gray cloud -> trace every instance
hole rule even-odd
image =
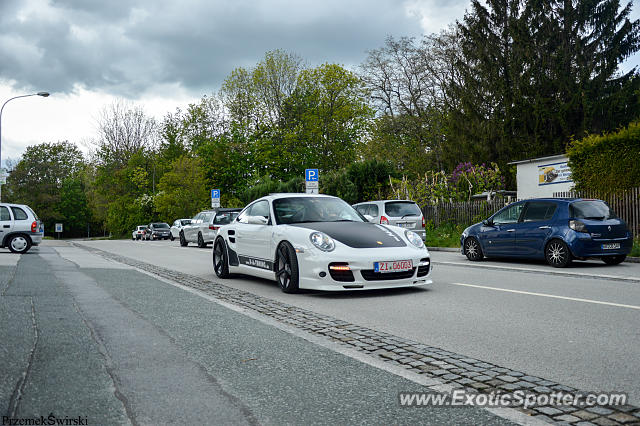
[[[108,2],[79,0],[2,0],[0,7],[0,80],[15,81],[15,86],[22,88],[44,88],[57,92],[71,92],[76,85],[133,98],[159,84],[176,83],[195,93],[209,93],[219,88],[222,81],[233,68],[240,66],[250,67],[262,58],[266,51],[279,48],[296,53],[312,65],[333,61],[349,66],[360,64],[368,50],[380,47],[386,36],[418,35],[422,33],[420,17],[408,17],[402,0],[350,1],[328,0],[323,2],[271,0],[202,1],[114,0]]]

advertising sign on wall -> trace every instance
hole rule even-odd
[[[571,176],[571,170],[566,162],[557,163],[538,166],[538,186],[546,185],[570,182],[572,181]]]

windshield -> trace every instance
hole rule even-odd
[[[169,225],[165,223],[155,223],[153,224],[154,228],[164,229],[165,228],[169,228]]]
[[[385,210],[388,216],[394,217],[417,216],[421,216],[421,210],[414,202],[410,201],[395,201],[385,203]]]
[[[318,197],[291,197],[274,200],[273,205],[277,224],[286,224],[312,222],[332,222],[343,221],[364,222],[364,219],[348,204],[344,201],[338,198]]]
[[[608,205],[602,201],[598,200],[590,200],[586,201],[579,201],[575,202],[570,205],[570,213],[571,217],[578,219],[600,220],[604,220],[613,218],[617,218],[614,212],[610,209]]]

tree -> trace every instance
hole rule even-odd
[[[470,9],[458,26],[461,35],[462,59],[454,64],[460,78],[446,88],[460,102],[448,111],[448,138],[458,147],[458,152],[477,162],[494,161],[502,165],[511,160],[563,152],[572,136],[579,138],[588,132],[610,131],[628,123],[640,113],[637,92],[640,82],[635,70],[624,74],[618,73],[618,64],[640,49],[640,21],[629,22],[631,2],[621,9],[619,0],[565,1],[517,0],[489,0],[485,4],[474,0]]]
[[[54,223],[65,219],[64,206],[61,202],[63,195],[67,195],[65,184],[78,179],[86,166],[83,155],[76,145],[66,141],[55,143],[44,143],[27,147],[23,155],[9,176],[5,193],[7,201],[29,205],[45,223],[45,229],[50,230],[54,228]],[[76,207],[83,209],[80,202]]]
[[[146,116],[143,110],[138,107],[133,107],[123,101],[117,101],[104,109],[98,122],[98,130],[99,136],[96,142],[97,148],[97,159],[100,164],[110,166],[114,169],[124,167],[132,155],[140,151],[154,149],[158,136],[158,126],[154,119]]]
[[[316,166],[324,171],[335,170],[345,166],[356,160],[358,151],[363,141],[374,111],[368,106],[368,93],[361,80],[357,75],[336,64],[325,64],[313,69],[303,70],[300,74],[296,90],[287,102],[284,126],[289,138],[290,144],[303,149],[301,155],[307,166]]]
[[[160,218],[167,222],[171,222],[178,218],[190,217],[196,212],[204,208],[208,204],[209,194],[202,166],[202,163],[200,159],[187,156],[181,156],[173,162],[169,171],[164,174],[158,186],[159,192],[155,199],[155,209]]]

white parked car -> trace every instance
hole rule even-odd
[[[0,206],[0,247],[7,247],[11,252],[21,254],[26,253],[32,246],[41,244],[44,233],[44,226],[35,213],[29,206],[20,204],[12,204],[2,203]]]
[[[198,247],[205,248],[208,244],[212,243],[220,226],[227,224],[237,217],[241,209],[237,208],[220,208],[213,210],[208,210],[201,212],[192,219],[189,224],[183,227],[179,236],[181,246],[186,246],[190,243],[196,243]]]
[[[420,236],[413,231],[398,227],[367,222],[354,208],[339,198],[325,195],[307,194],[273,194],[257,200],[245,207],[235,221],[220,228],[214,243],[213,265],[216,275],[221,278],[228,278],[230,273],[241,273],[276,280],[283,292],[293,293],[300,289],[311,289],[332,291],[357,290],[421,286],[433,283],[429,277],[431,272],[430,255]]]
[[[132,240],[140,240],[144,238],[145,232],[145,231],[147,227],[146,225],[140,225],[136,227],[136,228],[132,233]]]
[[[178,219],[173,222],[173,223],[170,229],[170,237],[171,241],[173,241],[180,236],[180,233],[187,224],[188,226],[191,222],[191,219]]]

